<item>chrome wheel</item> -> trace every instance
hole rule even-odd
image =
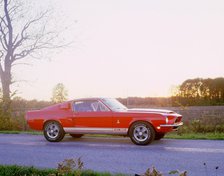
[[[52,122],[48,124],[46,128],[47,135],[51,138],[53,139],[57,138],[57,137],[59,134],[59,128],[57,124],[53,122]]]
[[[145,145],[149,144],[154,140],[155,136],[155,131],[153,127],[150,123],[146,122],[139,121],[132,124],[129,130],[129,136],[133,143],[139,145]]]
[[[48,141],[53,142],[57,142],[61,141],[64,137],[65,133],[60,123],[56,121],[48,121],[50,122],[46,122],[44,126],[44,136]]]
[[[139,126],[135,127],[134,132],[134,136],[138,141],[142,142],[146,140],[150,137],[149,131],[146,127],[141,125],[142,126]]]

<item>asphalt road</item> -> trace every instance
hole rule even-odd
[[[0,164],[12,164],[50,168],[56,168],[58,163],[67,158],[76,158],[81,157],[84,164],[84,168],[99,171],[106,171],[133,174],[137,173],[139,174],[144,173],[147,168],[154,166],[166,175],[169,171],[177,169],[181,171],[187,170],[189,176],[211,176],[213,175],[224,176],[224,141],[206,140],[174,140],[164,139],[154,142],[150,145],[146,146],[139,146],[132,144],[129,138],[118,138],[86,137],[79,139],[74,139],[67,135],[62,142],[56,143],[51,143],[46,141],[43,136],[39,135],[13,134],[0,134]],[[202,164],[206,162],[207,168]],[[216,166],[220,166],[218,170],[215,169]]]

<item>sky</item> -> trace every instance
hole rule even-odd
[[[58,83],[63,83],[68,91],[69,99],[84,97],[129,97],[133,96],[146,97],[170,96],[174,87],[178,86],[185,80],[199,77],[204,78],[224,77],[224,0],[190,0],[186,1],[178,0],[158,0],[154,1],[146,0],[67,0],[63,1],[59,0],[47,0],[45,1],[36,1],[39,9],[43,7],[50,7],[54,12],[51,20],[55,20],[58,26],[66,26],[67,30],[63,33],[65,41],[74,41],[71,45],[61,50],[48,51],[46,58],[39,60],[31,60],[29,66],[25,65],[17,66],[14,70],[14,78],[20,81],[13,85],[13,90],[17,90],[17,95],[26,99],[51,100],[53,87]],[[35,9],[31,10],[35,13]]]

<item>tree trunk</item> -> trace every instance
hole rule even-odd
[[[2,88],[3,98],[2,96],[3,100],[3,108],[2,106],[3,113],[5,113],[10,112],[11,106],[10,88],[11,82],[11,65],[7,65],[9,66],[6,66],[5,71],[3,71],[0,73]]]
[[[4,60],[4,67],[2,64],[0,67],[0,74],[2,86],[3,100],[3,113],[5,112],[9,112],[11,108],[10,107],[11,103],[10,92],[11,79],[12,79],[11,75],[11,71],[13,55],[13,30],[10,15],[9,11],[8,6],[10,2],[8,0],[4,0],[4,9],[5,17],[4,22],[6,25],[7,33],[6,35],[3,31],[2,34],[4,39],[5,37],[5,50],[7,51]]]
[[[6,74],[4,74],[2,78],[2,86],[3,100],[4,101],[10,100],[10,75]]]

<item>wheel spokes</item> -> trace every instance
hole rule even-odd
[[[148,139],[149,135],[149,131],[147,127],[145,126],[137,126],[134,130],[134,136],[138,141],[143,142],[147,139]]]
[[[57,124],[53,123],[52,123],[48,124],[48,125],[46,129],[47,135],[51,138],[56,138],[58,136],[59,132],[59,126],[58,128]]]

